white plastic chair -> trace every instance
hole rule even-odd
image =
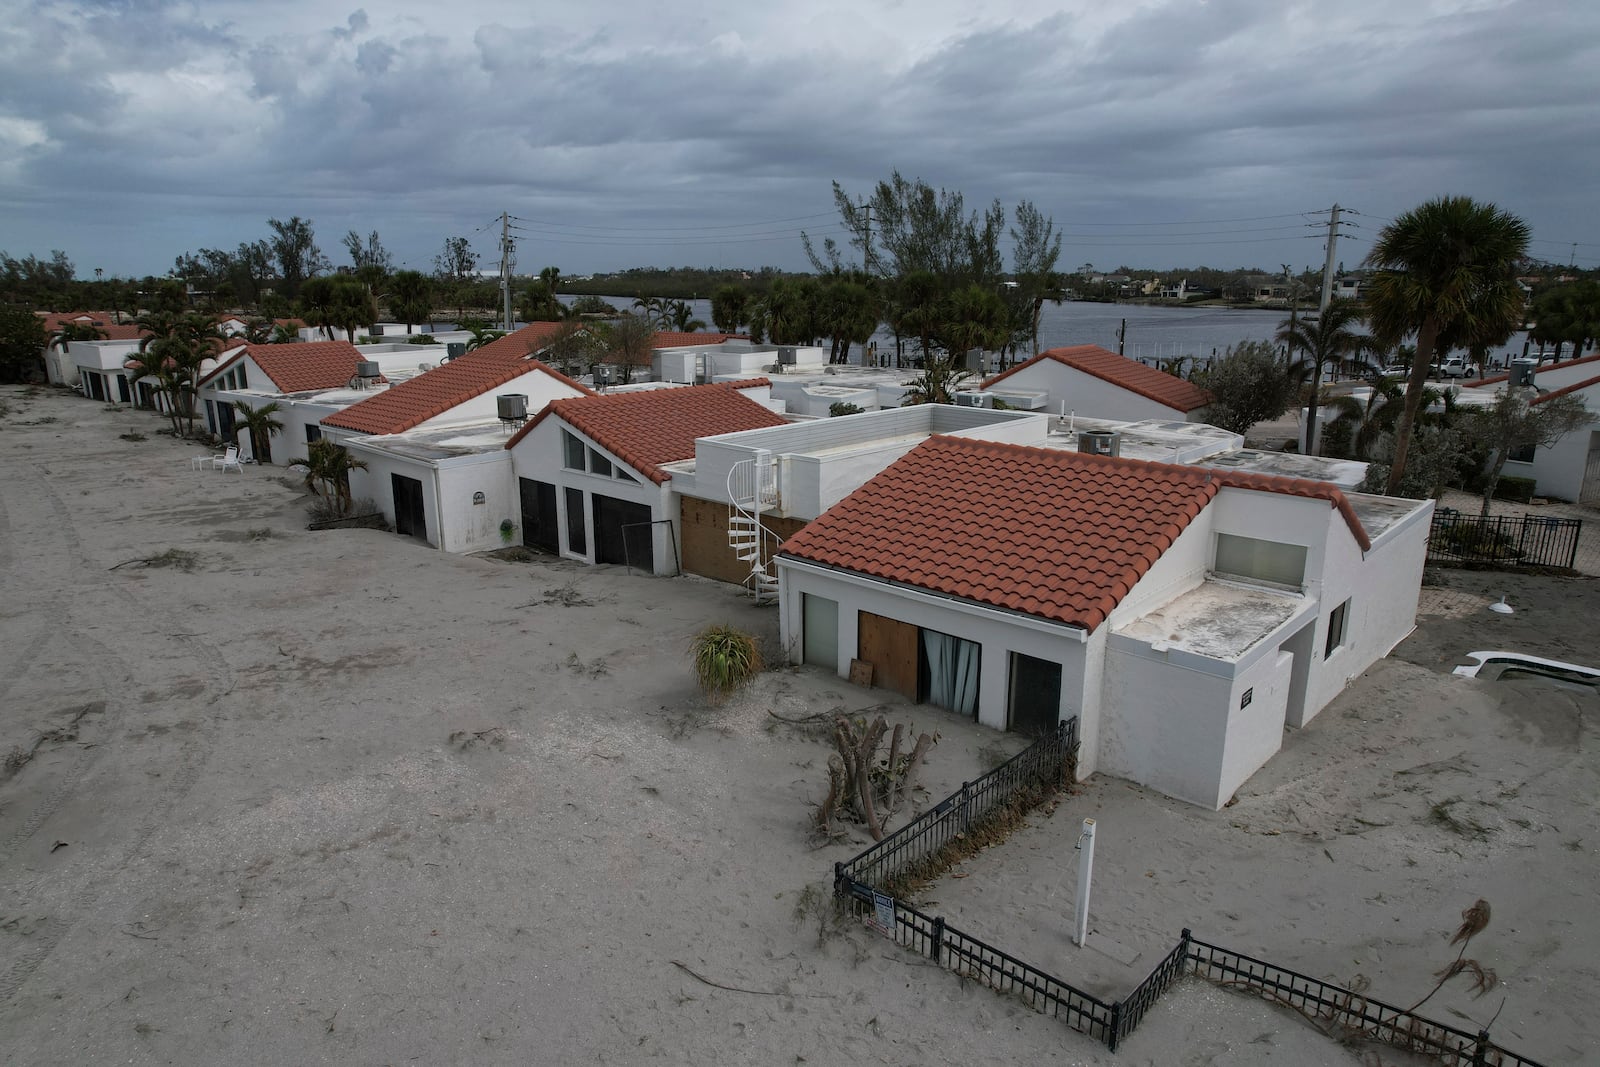
[[[225,472],[229,469],[233,469],[243,474],[243,467],[240,457],[240,451],[238,447],[229,445],[222,456],[213,459],[213,469],[219,468]]]

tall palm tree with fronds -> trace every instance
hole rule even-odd
[[[234,406],[239,414],[239,422],[248,433],[253,456],[257,463],[271,464],[270,437],[279,433],[284,427],[282,422],[274,417],[281,409],[276,400],[256,408],[244,401],[235,401]]]
[[[1318,451],[1316,433],[1323,375],[1326,369],[1352,363],[1368,369],[1377,350],[1371,337],[1357,329],[1363,318],[1363,310],[1353,300],[1333,299],[1317,320],[1291,319],[1283,324],[1277,334],[1277,340],[1287,345],[1290,355],[1288,374],[1298,383],[1311,383],[1307,402],[1306,451],[1313,454]]]
[[[901,406],[912,406],[924,404],[954,404],[956,394],[971,375],[969,371],[958,366],[952,358],[938,356],[931,356],[926,359],[924,367],[917,377],[903,384],[909,387],[901,402]]]
[[[1521,219],[1488,203],[1479,203],[1467,197],[1441,197],[1402,214],[1380,232],[1366,263],[1377,270],[1367,296],[1370,323],[1379,341],[1389,346],[1415,333],[1417,350],[1407,382],[1405,406],[1396,429],[1393,459],[1385,492],[1395,494],[1404,475],[1410,441],[1423,398],[1428,370],[1436,356],[1452,346],[1501,345],[1521,323],[1525,296],[1515,278],[1515,266],[1526,254],[1531,230]]]

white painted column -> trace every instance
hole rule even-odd
[[[1094,818],[1085,818],[1079,842],[1076,847],[1079,854],[1079,874],[1075,926],[1075,943],[1081,948],[1086,942],[1096,825]]]

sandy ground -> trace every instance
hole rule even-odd
[[[816,848],[805,833],[806,806],[820,794],[826,750],[818,738],[769,717],[875,706],[881,697],[808,669],[771,671],[743,698],[710,710],[696,696],[684,655],[692,632],[727,620],[775,639],[775,617],[714,582],[629,576],[621,569],[452,557],[379,531],[305,532],[302,497],[280,468],[198,473],[153,417],[53,393],[0,389],[0,425],[0,753],[33,754],[0,769],[0,1057],[7,1063],[893,1063],[1226,1064],[1363,1062],[1287,1011],[1192,981],[1161,1002],[1119,1055],[861,931],[824,930],[804,906],[855,843]],[[1495,1035],[1547,1063],[1580,1062],[1600,1039],[1589,1005],[1596,982],[1596,773],[1593,696],[1447,677],[1461,651],[1517,646],[1592,661],[1600,644],[1593,581],[1517,580],[1510,618],[1483,610],[1506,578],[1454,573],[1432,590],[1418,635],[1355,684],[1219,813],[1199,811],[1114,780],[1099,780],[923,894],[954,922],[1090,988],[1125,992],[1182,929],[1337,980],[1365,975],[1374,995],[1408,1003],[1427,989],[1462,907],[1486,896],[1495,920],[1471,947],[1504,983],[1481,1001],[1448,990],[1432,1002],[1441,1018],[1487,1019],[1505,998]],[[936,796],[1019,747],[1017,741],[926,708],[889,707],[898,719],[941,731],[925,780]],[[1087,814],[1101,820],[1091,948],[1069,945],[1077,824]],[[172,550],[193,552],[193,569],[119,564]]]

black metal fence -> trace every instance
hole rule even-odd
[[[1540,1067],[1536,1062],[1493,1044],[1487,1031],[1472,1033],[1415,1014],[1361,994],[1191,937],[1186,930],[1183,938],[1191,973],[1225,986],[1241,988],[1300,1011],[1315,1020],[1342,1029],[1346,1035],[1382,1043],[1435,1058],[1444,1064],[1480,1067]]]
[[[900,945],[943,966],[961,976],[979,982],[1004,995],[1015,995],[1032,1010],[1062,1019],[1070,1028],[1105,1043],[1114,1050],[1119,1039],[1117,1007],[947,924],[943,918],[931,916],[843,874],[835,887],[842,902]]]
[[[1546,566],[1572,569],[1575,565],[1582,524],[1580,519],[1530,515],[1481,517],[1442,507],[1433,514],[1427,555],[1431,562],[1484,563],[1502,566]]]
[[[846,862],[836,865],[836,876],[880,890],[893,890],[897,881],[904,876],[931,877],[941,872],[946,849],[1004,808],[1033,793],[1041,793],[1055,786],[1069,784],[1076,765],[1079,721],[1074,717],[983,777],[965,784],[925,813]]]

